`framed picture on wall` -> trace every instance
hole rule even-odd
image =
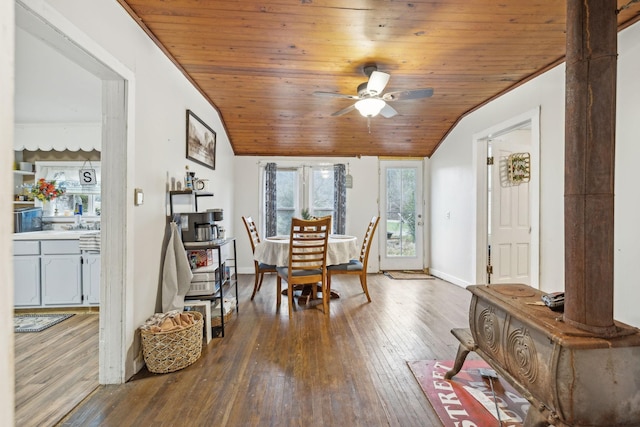
[[[190,110],[187,110],[186,137],[186,158],[215,170],[216,140],[216,133]]]

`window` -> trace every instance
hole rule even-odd
[[[44,178],[49,181],[55,180],[58,185],[65,188],[65,193],[54,200],[55,206],[60,216],[73,216],[74,210],[77,203],[81,203],[83,208],[83,215],[88,216],[100,216],[101,212],[101,183],[100,162],[56,161],[58,162],[36,162],[36,180],[40,178]],[[80,169],[95,169],[96,173],[97,185],[81,185],[80,180]]]
[[[324,167],[311,167],[311,181],[308,207],[311,215],[319,217],[329,215],[333,215],[334,211],[334,174],[332,168]]]
[[[278,167],[276,174],[276,235],[286,235],[290,234],[291,218],[295,216],[302,217],[305,210],[311,216],[319,216],[334,215],[335,198],[334,193],[334,174],[333,165],[316,165],[308,166]],[[336,224],[333,220],[332,225],[335,231]]]
[[[290,169],[282,169],[278,168],[276,175],[276,207],[277,226],[276,230],[278,235],[286,235],[290,233],[291,218],[301,211],[299,194],[300,192],[299,188],[298,170],[294,168]]]

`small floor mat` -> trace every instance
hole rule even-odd
[[[33,332],[39,332],[65,320],[73,316],[75,314],[16,314],[14,317],[14,333]]]
[[[482,426],[490,426],[507,425],[511,427],[521,427],[528,411],[530,405],[528,401],[522,397],[503,378],[493,378],[490,383],[489,378],[482,375],[484,369],[493,372],[486,362],[479,360],[467,360],[458,374],[450,380],[445,380],[444,376],[453,366],[453,361],[428,360],[408,362],[410,368],[424,393],[439,417],[444,427],[457,427],[465,425]],[[496,409],[495,401],[498,402],[499,413]],[[492,385],[495,392],[495,400],[491,389]]]
[[[403,270],[401,271],[385,271],[384,274],[389,277],[393,279],[406,280],[431,280],[435,278],[423,272],[418,270]]]

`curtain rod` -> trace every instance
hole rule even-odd
[[[333,166],[337,164],[343,164],[349,167],[349,162],[342,162],[330,163],[326,162],[308,163],[302,163],[294,161],[279,161],[281,162],[273,161],[269,161],[261,160],[256,163],[260,166],[263,166],[269,163],[276,163],[276,165],[289,166],[305,167],[328,166]]]

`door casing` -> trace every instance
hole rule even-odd
[[[133,191],[133,185],[135,121],[135,74],[84,33],[45,3],[20,0],[16,2],[16,25],[45,40],[66,57],[102,80],[102,171],[109,179],[103,181],[102,190],[103,207],[101,220],[102,238],[101,265],[109,267],[101,269],[100,315],[99,384],[122,384],[140,369],[126,357],[130,344],[134,342],[135,329],[133,315],[133,263],[127,255],[134,246],[133,233],[127,232],[133,223],[133,204],[129,202],[129,196]]]
[[[531,129],[531,173],[530,190],[531,239],[530,262],[531,286],[539,289],[540,209],[540,174],[539,156],[540,148],[540,108],[538,107],[503,122],[490,127],[473,135],[473,142],[474,174],[476,178],[475,204],[476,208],[475,218],[476,222],[475,250],[472,256],[475,267],[475,283],[481,284],[487,282],[487,247],[488,241],[487,212],[488,206],[486,198],[487,190],[487,175],[486,171],[487,153],[487,140],[494,136],[522,126],[528,123]]]

